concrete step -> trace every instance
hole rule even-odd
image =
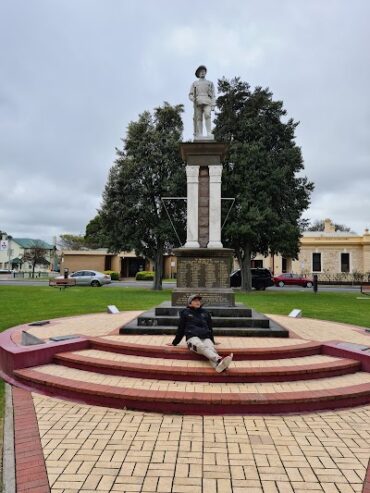
[[[262,383],[230,383],[178,382],[108,375],[50,364],[39,367],[15,370],[14,374],[16,378],[29,388],[37,389],[49,395],[65,397],[82,402],[110,407],[135,409],[152,412],[192,414],[198,415],[274,413],[301,412],[349,407],[368,404],[370,400],[370,374],[361,372],[348,375],[313,380],[309,379],[296,382]]]
[[[284,332],[277,332],[272,333],[271,329],[267,328],[251,327],[236,328],[234,327],[217,327],[213,329],[214,336],[226,336],[263,337],[287,337]],[[135,323],[131,323],[120,330],[120,334],[144,334],[161,335],[166,334],[175,336],[177,330],[177,326],[139,326]]]
[[[257,362],[241,361],[233,362],[227,372],[217,373],[207,361],[196,361],[189,363],[183,361],[124,355],[118,355],[107,351],[83,350],[84,351],[60,353],[54,356],[54,361],[58,364],[77,369],[115,375],[152,379],[181,381],[212,382],[273,382],[323,378],[354,373],[360,370],[362,364],[353,360],[320,355],[302,358],[276,360],[272,363],[267,361]]]
[[[204,307],[215,317],[252,317],[252,310],[244,305],[240,303],[233,307]],[[155,315],[160,316],[178,316],[179,312],[183,310],[185,307],[173,306],[172,307],[171,302],[166,301],[161,304],[155,308]]]
[[[289,338],[289,332],[285,329],[272,321],[269,321],[269,326],[265,327],[255,326],[250,327],[246,326],[233,327],[233,326],[214,327],[213,329],[214,335],[223,336],[261,337],[278,337]],[[168,334],[175,335],[177,328],[177,323],[169,318],[167,321],[167,325],[158,325],[156,319],[151,319],[148,321],[148,325],[139,325],[139,320],[142,320],[142,316],[127,324],[119,329],[119,334],[137,334],[141,335],[146,334],[156,334],[154,335]],[[252,321],[248,324],[253,325]]]
[[[265,317],[232,317],[226,316],[220,317],[216,316],[212,318],[213,328],[241,328],[245,327],[262,328],[269,328],[269,319]],[[153,311],[153,314],[146,314],[138,317],[137,325],[141,327],[144,326],[173,326],[177,327],[179,321],[179,317],[170,315],[162,316],[155,316]]]
[[[213,315],[213,325],[215,333],[220,335],[228,333],[229,335],[251,337],[257,336],[262,337],[289,337],[289,333],[286,329],[262,314],[252,309],[239,305],[235,307],[210,307],[209,310]],[[179,321],[179,312],[183,307],[174,307],[167,303],[163,303],[157,307],[142,314],[131,322],[120,328],[120,333],[125,334],[174,334],[177,329]],[[221,332],[224,330],[228,332]]]

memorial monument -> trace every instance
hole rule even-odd
[[[199,292],[207,306],[235,306],[233,290],[229,286],[229,277],[232,266],[233,254],[232,249],[224,249],[221,240],[221,194],[222,164],[227,148],[226,144],[215,141],[211,129],[211,112],[215,107],[215,91],[213,83],[205,79],[207,71],[205,66],[201,64],[194,73],[199,79],[193,83],[190,89],[189,98],[193,103],[194,141],[181,144],[181,155],[186,164],[187,190],[187,231],[186,242],[183,247],[174,250],[177,260],[177,285],[172,294],[172,305],[184,305],[189,295],[195,292]],[[203,135],[203,121],[206,131],[206,135]]]
[[[194,141],[181,143],[180,150],[183,159],[186,164],[187,192],[187,211],[186,242],[182,247],[173,250],[177,260],[177,284],[172,293],[171,302],[164,302],[153,310],[144,313],[121,329],[120,333],[175,334],[177,326],[179,310],[185,307],[189,296],[194,293],[201,294],[203,303],[212,314],[215,334],[287,337],[287,331],[264,316],[242,305],[236,305],[234,292],[230,285],[230,277],[233,261],[233,250],[223,247],[221,239],[221,187],[223,164],[227,149],[227,144],[215,141],[211,127],[211,113],[216,104],[214,84],[205,78],[207,71],[206,66],[200,65],[195,72],[197,79],[190,88],[189,98],[193,103]],[[202,135],[204,126],[206,134]]]

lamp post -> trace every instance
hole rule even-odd
[[[11,245],[12,236],[11,235],[7,235],[8,247],[8,267],[10,271],[11,269],[11,262],[10,264],[12,252]]]

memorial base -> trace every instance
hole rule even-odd
[[[186,306],[189,295],[196,293],[202,295],[204,306],[214,306],[231,307],[235,306],[235,296],[233,291],[230,287],[230,275],[232,267],[233,257],[233,250],[225,248],[181,248],[173,250],[177,260],[177,286],[172,293],[172,306]]]
[[[189,296],[196,293],[202,295],[202,303],[205,308],[212,307],[235,307],[235,296],[233,291],[231,288],[227,289],[223,288],[200,288],[196,289],[182,288],[174,288],[172,294],[172,306],[187,306]]]

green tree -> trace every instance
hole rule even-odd
[[[84,237],[85,243],[90,248],[105,248],[108,243],[108,239],[104,233],[103,228],[101,217],[98,213],[87,225],[85,235]]]
[[[313,224],[309,223],[305,229],[307,231],[312,231],[312,232],[316,231],[323,232],[325,227],[325,220],[317,220],[312,223]],[[351,228],[345,225],[334,223],[335,231],[346,232],[352,232]]]
[[[84,248],[88,248],[86,243],[85,238],[83,235],[79,235],[69,234],[66,233],[59,236],[58,246],[63,249],[70,250],[80,250]]]
[[[280,254],[297,258],[299,247],[301,214],[308,206],[313,184],[305,177],[298,175],[304,169],[301,151],[295,142],[295,130],[298,124],[291,119],[286,119],[286,112],[281,101],[274,101],[270,90],[256,87],[252,92],[248,83],[236,78],[231,80],[221,79],[218,84],[219,95],[217,102],[219,111],[216,117],[215,135],[217,140],[225,141],[229,144],[223,175],[223,196],[235,197],[235,205],[223,230],[224,245],[233,248],[240,264],[242,277],[242,290],[251,290],[251,275],[250,271],[251,259],[256,253],[269,254]]]
[[[179,146],[183,128],[181,116],[183,105],[172,106],[167,103],[160,107],[156,108],[152,114],[148,111],[141,114],[137,120],[129,124],[123,150],[117,150],[117,158],[114,165],[111,169],[103,195],[103,200],[99,215],[102,227],[101,233],[106,237],[108,249],[113,252],[134,249],[137,255],[150,259],[155,267],[155,273],[153,289],[162,289],[163,263],[163,254],[175,246],[180,246],[167,215],[162,198],[166,197],[183,196],[186,183],[184,168],[180,155]],[[184,211],[176,201],[171,201],[166,205],[172,219],[181,233],[185,230]]]
[[[50,265],[49,261],[47,261],[45,257],[49,254],[49,250],[44,247],[42,242],[35,240],[29,248],[25,249],[22,259],[22,263],[27,262],[32,265],[32,278],[34,278],[35,269],[37,265]]]

